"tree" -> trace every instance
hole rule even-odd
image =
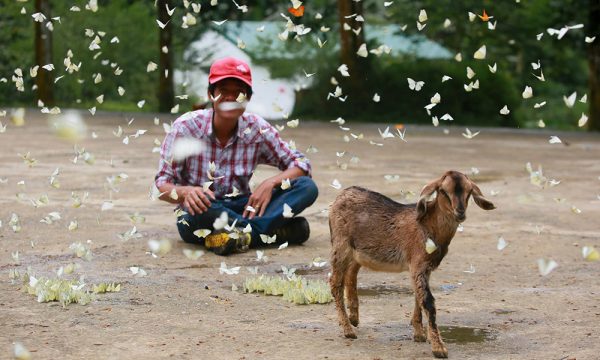
[[[52,56],[52,33],[47,25],[51,16],[51,9],[49,1],[45,0],[35,0],[35,11],[44,15],[46,19],[41,22],[35,21],[35,64],[39,67],[36,79],[37,91],[37,99],[42,101],[46,105],[53,105],[54,101],[53,86],[53,79],[52,72],[42,68],[42,66],[53,63]]]
[[[348,81],[349,92],[354,99],[364,99],[366,95],[366,90],[363,84],[367,74],[368,64],[366,58],[360,57],[356,54],[360,46],[365,43],[363,22],[356,21],[356,18],[363,15],[363,7],[362,2],[356,2],[352,0],[338,0],[338,17],[340,36],[340,62],[348,66],[350,77]],[[352,30],[344,30],[344,24],[350,25]]]
[[[159,72],[158,99],[160,112],[168,112],[174,105],[174,93],[173,70],[173,58],[171,45],[172,41],[172,26],[170,17],[167,11],[167,6],[172,10],[174,7],[171,0],[158,0],[156,4],[158,9],[158,18],[161,23],[166,24],[162,30],[159,26],[159,52],[160,52],[158,68]]]
[[[589,74],[589,81],[590,101],[588,129],[591,131],[600,131],[600,42],[597,40],[589,44],[588,52]],[[589,33],[597,36],[600,32],[600,0],[590,0],[589,11]]]

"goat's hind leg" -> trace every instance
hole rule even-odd
[[[356,327],[359,323],[359,303],[357,291],[357,275],[361,267],[362,266],[355,261],[353,261],[348,267],[345,277],[344,282],[344,286],[346,298],[348,302],[349,318],[351,324]]]
[[[430,342],[431,342],[433,355],[437,358],[448,358],[448,351],[444,343],[441,338],[436,322],[436,315],[435,300],[430,290],[428,282],[429,282],[429,274],[427,271],[414,274],[413,275],[415,283],[415,291],[418,303],[421,305],[422,309],[426,314],[428,318],[428,333]]]
[[[332,267],[332,274],[330,280],[331,291],[334,298],[340,326],[341,326],[345,337],[348,338],[356,338],[356,335],[349,321],[344,302],[344,278],[351,260],[351,254],[344,254],[344,249],[335,249],[332,255],[331,263]]]

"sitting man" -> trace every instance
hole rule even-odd
[[[309,238],[309,224],[305,218],[284,214],[284,205],[290,206],[292,214],[297,214],[315,202],[319,191],[311,177],[311,167],[307,158],[281,139],[276,129],[261,117],[244,111],[247,101],[252,97],[252,81],[250,67],[244,62],[234,58],[225,58],[214,62],[210,68],[208,94],[213,106],[209,109],[188,112],[176,120],[161,147],[159,170],[155,178],[156,186],[162,194],[159,199],[179,204],[177,225],[180,236],[185,242],[205,245],[207,249],[222,256],[265,244],[261,235],[269,242],[275,236],[275,244],[301,244]],[[249,181],[258,164],[266,164],[278,167],[282,172],[263,181],[250,193]],[[201,140],[199,150],[189,157],[174,159],[173,150],[176,142],[183,138]]]

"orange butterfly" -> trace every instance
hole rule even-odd
[[[493,18],[489,16],[488,16],[485,10],[484,8],[482,15],[478,15],[481,19],[481,20],[485,22],[489,21],[489,19]]]
[[[302,5],[297,8],[297,9],[292,7],[288,8],[288,10],[293,16],[297,17],[301,17],[304,15],[304,11],[305,7]]]

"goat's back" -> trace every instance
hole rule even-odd
[[[401,204],[379,193],[355,186],[345,189],[339,194],[331,206],[329,214],[330,229],[332,233],[332,243],[334,233],[350,235],[355,238],[363,235],[368,236],[377,233],[385,234],[389,237],[391,231],[396,230],[404,224],[415,221],[416,217],[416,211],[415,204]]]
[[[379,193],[358,187],[350,187],[341,192],[331,206],[329,216],[332,246],[335,253],[351,256],[363,265],[375,270],[392,271],[401,271],[406,260],[411,257],[414,250],[414,245],[423,235],[419,224],[416,218],[416,204],[401,204]],[[385,268],[382,263],[390,263],[399,264],[397,268]]]

